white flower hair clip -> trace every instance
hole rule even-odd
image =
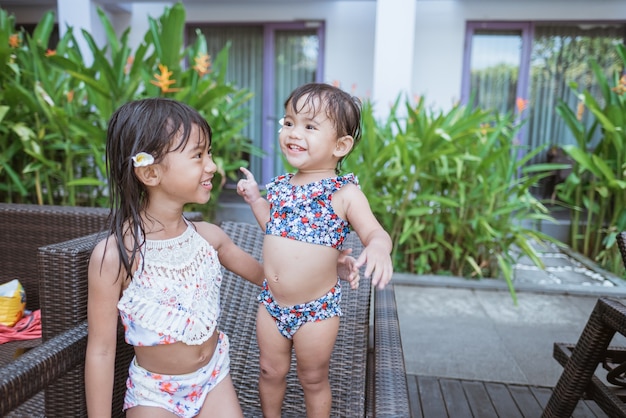
[[[148,166],[154,163],[154,158],[152,155],[145,152],[139,152],[139,153],[132,157],[134,167],[141,167]]]
[[[283,125],[284,127],[284,118],[285,117],[281,118],[278,122],[281,127],[279,128],[278,132],[279,134],[282,130]]]

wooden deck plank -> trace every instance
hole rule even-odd
[[[588,408],[595,414],[595,417],[600,418],[608,418],[608,415],[601,409],[597,403],[590,401],[583,401]]]
[[[498,416],[506,416],[510,418],[523,418],[513,398],[506,385],[502,383],[485,383],[485,387],[490,397]]]
[[[572,414],[572,418],[596,418],[596,414],[583,402],[579,402],[576,407]]]
[[[508,389],[519,409],[523,417],[540,417],[543,411],[543,409],[539,401],[528,386],[518,385],[508,385]]]
[[[538,401],[540,405],[542,410],[545,408],[552,393],[552,391],[550,388],[542,387],[529,387],[534,396]]]
[[[483,383],[476,381],[463,381],[462,384],[474,417],[489,418],[499,418],[492,404],[488,393]]]
[[[552,393],[551,388],[493,382],[489,382],[425,376],[407,375],[407,379],[411,412],[411,418],[536,418],[540,417]],[[581,400],[570,418],[609,418],[595,402],[588,400]]]
[[[607,414],[603,412],[595,402],[587,400],[581,400],[572,415],[572,418],[594,417],[595,418],[608,418]],[[529,387],[538,401],[543,411],[552,393],[551,388],[539,387]]]
[[[453,379],[440,379],[439,383],[444,399],[448,414],[451,417],[471,417],[471,409],[464,391],[461,381]]]
[[[417,378],[419,395],[420,396],[422,413],[424,418],[441,418],[450,416],[447,413],[446,408],[440,388],[438,379],[433,377],[428,377],[418,376]]]
[[[409,394],[409,405],[411,413],[411,418],[423,418],[420,401],[417,379],[417,376],[413,375],[407,375],[407,387]]]

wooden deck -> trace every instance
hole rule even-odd
[[[540,418],[543,410],[552,392],[551,388],[530,386],[518,384],[511,384],[421,376],[407,375],[410,405],[412,418],[513,418]],[[580,401],[571,418],[606,418],[607,416],[594,401]]]

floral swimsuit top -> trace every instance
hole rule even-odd
[[[308,243],[323,245],[342,250],[344,242],[350,230],[348,222],[337,215],[334,211],[331,204],[333,194],[347,184],[354,184],[358,186],[358,180],[352,173],[342,176],[323,179],[317,182],[299,186],[290,184],[293,173],[275,177],[267,186],[267,198],[270,203],[270,219],[266,225],[266,234],[284,237]]]
[[[215,331],[220,310],[220,288],[222,280],[222,269],[215,249],[188,223],[188,227],[184,233],[178,237],[166,240],[146,240],[141,250],[142,259],[139,263],[140,267],[134,273],[130,284],[124,291],[117,305],[125,331],[126,343],[137,346],[150,346],[180,342],[191,345],[199,345],[208,340]]]

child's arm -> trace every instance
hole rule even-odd
[[[86,398],[89,417],[111,417],[111,409],[116,349],[118,316],[117,304],[121,294],[123,279],[119,274],[118,263],[119,258],[114,238],[102,241],[94,248],[90,259],[88,271],[88,338],[85,362],[85,382]]]
[[[356,262],[356,268],[366,265],[364,276],[372,279],[372,285],[377,286],[381,289],[390,281],[393,273],[393,267],[391,258],[392,244],[390,236],[382,227],[373,214],[366,197],[356,185],[346,185],[337,193],[337,197],[341,196],[342,207],[345,209],[346,219],[350,223],[365,247]]]
[[[199,233],[210,242],[217,252],[220,262],[226,269],[257,285],[261,286],[264,278],[263,267],[256,259],[236,245],[226,233],[222,229],[215,225],[204,222],[197,222],[195,224]]]
[[[237,193],[244,198],[244,201],[249,204],[256,219],[263,231],[265,231],[266,222],[269,220],[269,202],[261,196],[258,185],[252,173],[244,167],[239,168],[246,177],[247,178],[239,180],[237,187]]]

